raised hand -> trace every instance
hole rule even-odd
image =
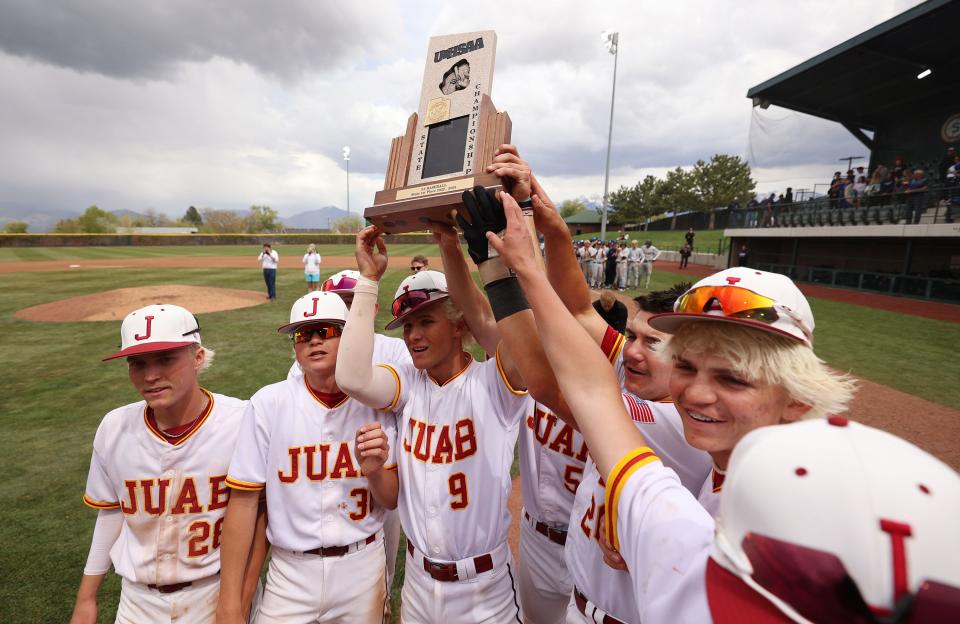
[[[453,227],[445,223],[430,220],[429,224],[434,240],[441,248],[450,248],[448,249],[459,248],[460,243],[459,235]]]
[[[493,232],[487,232],[486,237],[489,246],[493,248],[502,259],[505,265],[519,274],[529,270],[538,270],[538,259],[535,254],[534,247],[530,232],[526,226],[523,213],[516,201],[510,195],[502,194],[503,210],[507,222],[502,238]]]
[[[537,230],[542,233],[546,234],[556,232],[561,232],[565,235],[569,233],[568,227],[560,215],[556,207],[543,188],[540,184],[535,175],[531,174],[531,183],[533,206],[534,223]]]
[[[497,254],[491,254],[487,241],[486,235],[489,231],[498,233],[506,227],[506,222],[502,206],[495,195],[482,186],[477,186],[471,191],[465,191],[462,195],[464,210],[457,213],[456,220],[463,232],[468,245],[468,253],[478,266]],[[461,212],[465,212],[469,220],[465,219]]]
[[[368,476],[382,469],[387,459],[389,450],[389,444],[387,436],[378,421],[361,426],[357,431],[355,441],[355,454],[363,475]]]
[[[375,281],[379,281],[387,268],[388,259],[387,248],[381,232],[377,226],[373,225],[365,228],[358,233],[356,241],[355,254],[359,270],[362,276]]]
[[[500,178],[504,188],[515,200],[522,201],[528,199],[533,193],[531,184],[532,176],[531,168],[527,162],[521,159],[515,146],[511,144],[503,144],[497,148],[492,163],[486,167],[487,172],[495,174]]]

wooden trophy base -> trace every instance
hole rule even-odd
[[[501,189],[500,177],[485,172],[485,167],[491,163],[496,149],[502,144],[510,142],[512,124],[507,113],[497,112],[489,97],[484,94],[480,108],[481,131],[477,141],[474,172],[470,174],[439,177],[427,182],[407,186],[418,119],[416,112],[409,118],[405,136],[393,138],[383,190],[376,193],[373,205],[365,210],[364,217],[378,226],[387,233],[399,233],[428,230],[430,221],[437,221],[455,226],[454,213],[462,204],[462,193],[479,185],[491,189]]]

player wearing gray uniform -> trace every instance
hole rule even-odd
[[[637,240],[633,240],[630,247],[627,250],[628,254],[627,258],[628,262],[627,284],[635,289],[639,287],[639,274],[641,258],[641,253],[639,249]]]
[[[652,240],[646,240],[643,246],[639,247],[640,257],[640,275],[637,280],[642,280],[643,275],[646,275],[646,279],[645,288],[649,288],[653,270],[653,264],[659,257],[662,252],[652,245]]]

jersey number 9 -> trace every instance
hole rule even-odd
[[[466,475],[458,472],[450,476],[448,483],[449,492],[453,498],[450,503],[451,509],[458,510],[465,509],[469,503],[468,489]]]

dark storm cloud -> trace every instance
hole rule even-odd
[[[165,0],[158,2],[95,0],[47,0],[39,2],[0,0],[0,48],[7,53],[83,72],[93,72],[120,78],[168,78],[180,62],[203,62],[219,56],[252,66],[262,72],[290,82],[307,73],[317,72],[372,51],[383,50],[390,37],[389,20],[368,18],[374,9],[367,3],[338,3],[334,9],[326,1],[294,0],[278,3],[249,0]]]

